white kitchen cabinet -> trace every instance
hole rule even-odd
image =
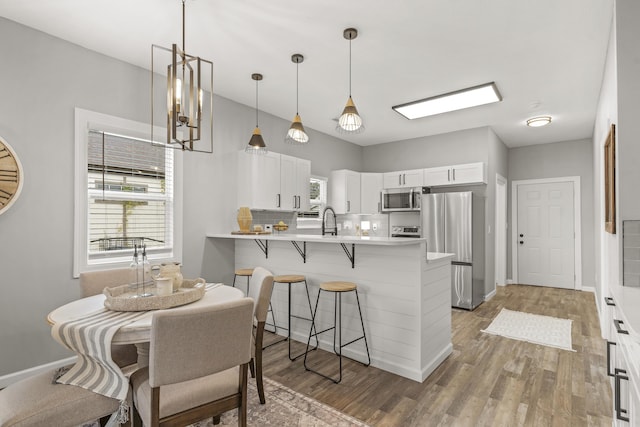
[[[360,212],[363,214],[376,214],[381,212],[381,193],[383,189],[383,173],[360,173],[361,185],[361,207]]]
[[[305,211],[309,209],[309,192],[310,170],[310,161],[286,155],[280,155],[280,184],[281,204],[280,209],[284,210]]]
[[[417,187],[423,186],[423,169],[410,170],[389,172],[383,174],[383,185],[385,189],[392,188]]]
[[[248,154],[241,150],[238,154],[238,206],[247,206],[253,209],[280,210],[289,211],[308,209],[309,203],[310,161],[272,152],[262,155]]]
[[[361,188],[360,173],[349,170],[336,170],[331,172],[329,180],[329,204],[334,210],[336,214],[348,214],[346,213],[356,214],[360,213],[361,204]]]
[[[424,169],[424,179],[423,181],[425,186],[442,186],[487,183],[485,162],[474,163],[440,167],[428,168]]]
[[[612,378],[611,382],[613,393],[613,425],[620,427],[640,425],[640,374],[638,360],[640,360],[640,337],[629,332],[624,314],[613,298],[607,297],[605,301],[604,313],[606,321],[610,325],[607,336],[607,374]]]

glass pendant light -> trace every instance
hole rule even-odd
[[[245,147],[245,152],[252,154],[266,154],[267,152],[266,146],[261,134],[261,132],[258,123],[258,82],[262,80],[263,78],[262,74],[256,73],[250,75],[252,79],[256,81],[256,126],[254,130],[250,140],[246,148]]]
[[[298,99],[299,97],[299,79],[298,72],[299,64],[303,62],[304,58],[302,54],[295,54],[290,58],[296,65],[296,114],[285,138],[285,143],[296,144],[304,144],[309,141],[309,137],[304,128],[299,113]]]
[[[357,30],[353,28],[348,28],[344,30],[343,35],[345,39],[349,40],[349,96],[345,107],[341,115],[338,120],[338,125],[336,126],[336,130],[341,133],[360,133],[364,131],[364,126],[361,118],[356,108],[351,95],[351,41],[357,37]]]

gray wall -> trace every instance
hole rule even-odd
[[[557,143],[511,148],[508,153],[509,183],[508,219],[511,223],[512,206],[511,193],[511,183],[516,180],[535,179],[575,176],[581,176],[581,205],[580,209],[582,217],[581,227],[582,233],[582,287],[595,287],[594,253],[593,210],[593,195],[594,191],[593,178],[593,152],[590,140],[577,140]],[[508,243],[508,277],[512,278],[511,240],[514,229],[510,231]]]
[[[488,127],[483,127],[442,134],[364,147],[363,156],[363,172],[383,172],[441,166],[488,161],[487,136]]]
[[[55,308],[80,296],[78,282],[72,278],[74,221],[74,111],[76,107],[142,122],[149,122],[149,72],[4,19],[0,17],[0,40],[12,42],[0,43],[0,55],[13,65],[0,67],[0,133],[16,151],[22,162],[25,173],[24,187],[20,197],[10,210],[0,216],[0,262],[2,297],[0,301],[0,376],[71,356],[51,338],[45,315]],[[232,276],[234,255],[233,244],[204,238],[206,231],[227,231],[236,226],[236,155],[247,143],[255,124],[253,108],[219,97],[214,98],[214,154],[186,153],[184,165],[184,214],[183,257],[185,277],[203,276],[209,280],[228,280]],[[362,169],[362,147],[310,130],[312,140],[307,148],[285,146],[283,140],[289,122],[263,113],[259,120],[269,150],[312,159],[312,174],[328,176],[330,170],[339,168]],[[253,90],[248,77],[247,90]]]

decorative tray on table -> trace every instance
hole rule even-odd
[[[169,295],[154,295],[143,297],[138,296],[138,292],[129,285],[123,285],[104,289],[103,292],[106,297],[104,304],[107,309],[115,311],[143,311],[165,309],[191,303],[201,299],[205,293],[205,279],[199,278],[194,280],[184,279],[180,288]],[[146,289],[152,293],[158,290],[152,285]]]

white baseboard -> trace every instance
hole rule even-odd
[[[595,287],[582,287],[581,290],[585,292],[590,292],[594,293],[596,292]]]
[[[485,302],[488,301],[493,298],[496,294],[496,289],[495,289],[489,293],[490,294],[485,295],[484,300]]]
[[[74,356],[69,358],[60,360],[46,364],[37,366],[20,371],[5,375],[0,376],[0,390],[16,382],[43,372],[65,366],[76,362],[76,356]]]
[[[507,279],[506,282],[507,285],[510,285],[515,284],[514,280],[512,279]]]

